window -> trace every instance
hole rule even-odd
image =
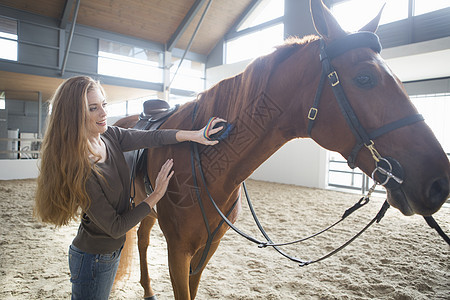
[[[283,16],[284,14],[284,0],[263,0],[257,5],[251,14],[241,25],[237,30],[240,31],[248,28],[253,27]]]
[[[411,99],[414,104],[418,110],[424,117],[427,124],[432,130],[446,153],[450,153],[450,138],[449,134],[450,130],[450,119],[447,117],[450,116],[450,93],[445,93],[443,94],[434,94],[428,95],[412,96]]]
[[[162,61],[162,54],[157,52],[146,49],[104,40],[100,40],[98,58],[98,73],[100,74],[136,80],[151,82],[161,83],[163,78]]]
[[[108,104],[106,108],[108,116],[108,117],[123,116],[127,115],[127,103],[125,102],[120,102],[118,103]]]
[[[415,0],[414,3],[414,15],[416,16],[444,8],[450,7],[450,1],[448,0]]]
[[[8,60],[17,61],[18,57],[17,53],[18,48],[18,44],[17,39],[18,41],[17,28],[17,21],[1,17],[0,16],[0,59],[4,59]]]
[[[282,17],[284,14],[284,0],[262,0],[254,9],[251,13],[237,29],[237,33],[246,29],[246,33],[227,41],[225,45],[226,48],[225,61],[228,64],[255,58],[262,55],[267,54],[273,51],[275,46],[283,43],[284,37],[284,25],[281,20],[280,22],[268,27],[257,26]]]
[[[156,96],[152,97],[150,96],[148,97],[140,98],[132,100],[127,101],[128,104],[127,105],[128,110],[127,113],[129,115],[140,114],[143,110],[143,103],[147,100],[154,98],[158,98]]]
[[[0,93],[0,109],[4,110],[5,108],[6,110],[6,104],[5,93],[6,92],[2,91]]]
[[[384,3],[386,3],[380,21],[380,25],[408,18],[408,8],[409,0],[403,0],[349,0],[334,4],[331,8],[332,12],[344,30],[353,32],[358,30],[364,26],[377,15]]]
[[[147,100],[157,98],[156,93],[156,91],[154,95],[148,95],[148,96],[130,100],[108,104],[107,108],[108,116],[109,117],[114,117],[123,116],[134,115],[142,113],[143,109],[143,103]]]
[[[170,106],[181,105],[189,101],[191,101],[195,99],[195,95],[190,96],[184,96],[172,94],[170,94],[169,98],[169,102]]]
[[[226,63],[230,64],[248,59],[252,59],[262,55],[267,54],[273,51],[275,46],[283,43],[284,28],[284,24],[280,24],[272,27],[268,28],[248,34],[232,40],[229,40],[226,45]]]
[[[172,57],[172,66],[170,70],[171,80],[174,80],[171,83],[171,88],[187,90],[187,91],[202,92],[205,88],[205,64],[200,62],[184,59],[180,67],[179,65],[181,58]]]

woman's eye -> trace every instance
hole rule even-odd
[[[90,111],[92,112],[96,110],[98,108],[94,107],[90,107],[89,110]]]
[[[376,83],[372,78],[370,75],[362,74],[355,76],[354,80],[357,85],[362,88],[371,88],[375,86],[376,84]]]

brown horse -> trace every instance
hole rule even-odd
[[[321,37],[311,36],[300,39],[291,39],[272,53],[254,60],[241,74],[224,80],[183,106],[163,124],[162,128],[199,129],[214,115],[227,120],[234,126],[229,137],[212,147],[198,146],[208,191],[222,211],[234,222],[241,207],[234,204],[239,197],[241,183],[260,165],[289,140],[310,136],[324,148],[341,153],[351,163],[370,176],[378,163],[384,159],[394,166],[388,170],[398,175],[375,175],[379,180],[392,179],[386,185],[388,202],[406,215],[430,215],[437,211],[448,197],[450,170],[448,158],[430,129],[417,114],[401,83],[380,57],[378,40],[374,34],[378,25],[380,14],[358,33],[352,34],[343,31],[321,0],[311,0],[311,11],[316,29]],[[170,274],[175,299],[195,299],[202,271],[217,248],[229,226],[219,226],[221,219],[208,198],[207,191],[201,180],[194,184],[194,177],[200,178],[199,168],[192,169],[190,143],[185,143],[162,148],[150,149],[147,156],[149,177],[153,184],[162,163],[169,158],[174,158],[174,174],[167,193],[157,206],[157,219],[167,242]],[[141,281],[147,298],[153,295],[148,274],[146,254],[150,231],[156,220],[156,212],[142,221],[138,233],[141,268]],[[207,244],[208,232],[217,230],[204,263],[200,265],[198,272],[191,273],[199,264]],[[124,127],[132,127],[137,119],[133,117],[120,121]],[[143,197],[143,182],[137,182],[138,197]],[[202,214],[197,193],[200,195],[207,219]]]

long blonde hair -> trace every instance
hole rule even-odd
[[[89,158],[89,154],[93,154],[88,139],[86,125],[88,110],[87,92],[97,88],[104,94],[101,84],[86,75],[66,79],[57,89],[51,101],[52,110],[42,145],[41,154],[40,173],[37,180],[37,188],[35,200],[34,215],[43,222],[60,226],[68,224],[72,219],[76,219],[79,215],[79,208],[84,211],[89,208],[91,201],[86,191],[86,183],[95,166]]]

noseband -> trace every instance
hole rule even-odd
[[[370,151],[376,164],[376,168],[372,174],[372,178],[376,181],[374,177],[378,174],[378,181],[386,186],[392,178],[391,188],[400,186],[403,181],[403,171],[400,164],[393,158],[389,157],[383,158],[375,148],[374,140],[384,134],[402,127],[424,120],[423,116],[419,114],[411,115],[383,126],[369,133],[364,129],[354,111],[348,100],[341,83],[337,72],[331,64],[332,59],[341,55],[350,50],[360,48],[369,48],[377,53],[381,53],[381,46],[378,36],[370,32],[357,32],[346,36],[326,45],[323,39],[320,39],[320,60],[322,64],[322,72],[319,84],[315,96],[314,102],[308,114],[308,134],[311,138],[311,133],[317,116],[319,112],[319,104],[326,78],[332,89],[339,106],[342,114],[356,139],[356,144],[347,159],[348,166],[353,169],[356,167],[356,158],[363,145]]]

